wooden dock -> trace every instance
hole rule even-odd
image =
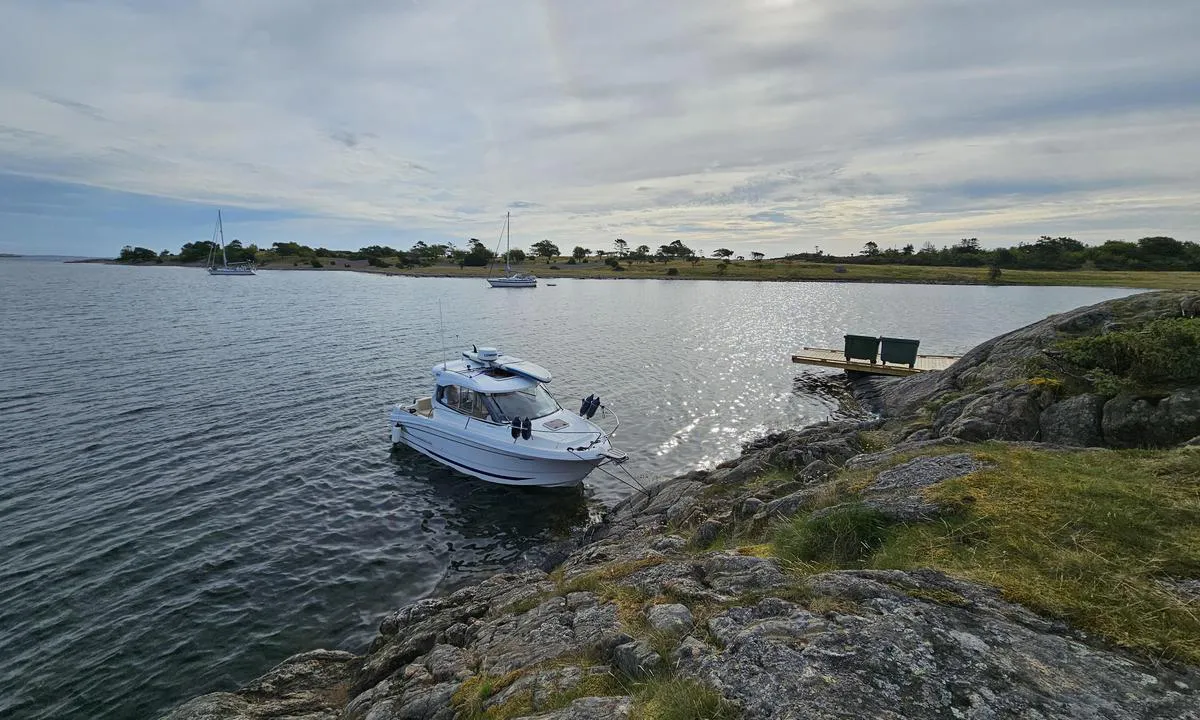
[[[918,355],[914,367],[910,368],[906,365],[889,364],[885,365],[881,362],[872,363],[861,360],[846,360],[842,351],[831,349],[806,347],[792,355],[792,362],[840,369],[848,371],[897,376],[905,376],[930,371],[943,370],[951,366],[958,358],[957,356],[935,355]]]

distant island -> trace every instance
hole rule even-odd
[[[1033,242],[1005,248],[985,249],[977,238],[964,238],[954,245],[938,248],[928,242],[919,250],[912,245],[884,249],[869,241],[858,254],[838,256],[817,251],[770,258],[759,252],[750,252],[750,259],[721,247],[705,256],[677,240],[653,250],[645,244],[631,249],[623,239],[614,240],[613,250],[594,250],[577,245],[568,255],[548,239],[534,244],[528,252],[514,248],[509,261],[543,278],[627,278],[914,283],[923,284],[1062,285],[1179,289],[1200,288],[1200,244],[1164,236],[1147,237],[1134,241],[1109,241],[1093,247],[1071,238],[1042,236]],[[251,261],[265,269],[343,270],[414,276],[486,277],[502,259],[473,237],[466,247],[418,242],[408,251],[376,245],[349,251],[276,242],[267,250],[235,240],[225,246],[229,263]],[[177,253],[126,246],[115,263],[202,266],[209,254],[210,241],[185,244]]]
[[[18,258],[23,256],[16,254],[4,253],[0,253],[0,258]]]

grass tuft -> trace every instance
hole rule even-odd
[[[515,602],[504,608],[503,614],[510,614],[517,615],[522,614],[539,606],[553,595],[550,593],[541,593]]]
[[[862,452],[867,453],[873,453],[888,449],[894,444],[895,439],[893,431],[882,429],[876,430],[866,430],[857,432],[857,438],[862,447]]]
[[[551,579],[556,585],[557,594],[564,596],[572,592],[588,591],[600,594],[606,585],[644,569],[662,564],[667,559],[663,557],[649,557],[622,563],[610,563],[598,569],[580,575],[570,580],[566,580],[562,575],[561,570],[551,574]]]
[[[482,675],[472,677],[462,683],[451,698],[451,704],[458,711],[456,716],[469,720],[506,720],[522,715],[528,703],[511,702],[485,709],[484,705],[491,697],[501,692],[522,676],[522,671],[515,671],[503,676]]]
[[[712,688],[694,681],[677,677],[653,679],[639,684],[634,691],[635,704],[630,720],[732,720],[739,716],[736,708]]]
[[[858,502],[836,506],[823,512],[800,516],[788,523],[781,524],[776,530],[774,540],[776,553],[785,560],[843,565],[853,565],[861,562],[886,540],[891,524],[881,513]]]

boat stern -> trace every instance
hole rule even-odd
[[[410,404],[396,404],[389,413],[389,431],[391,443],[395,445],[402,443],[405,433],[407,424],[430,418],[432,413],[431,397],[416,398],[416,401]]]

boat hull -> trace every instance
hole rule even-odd
[[[211,275],[226,276],[252,276],[256,274],[253,269],[212,268],[208,268],[208,273]]]
[[[392,421],[391,437],[393,445],[405,445],[446,466],[465,474],[488,482],[516,486],[545,487],[568,487],[580,484],[589,473],[607,458],[601,457],[572,457],[568,459],[545,458],[520,453],[516,442],[511,449],[491,446],[469,439],[452,436],[431,423]]]
[[[489,278],[488,282],[492,287],[515,288],[533,288],[537,287],[537,279],[509,278]]]

